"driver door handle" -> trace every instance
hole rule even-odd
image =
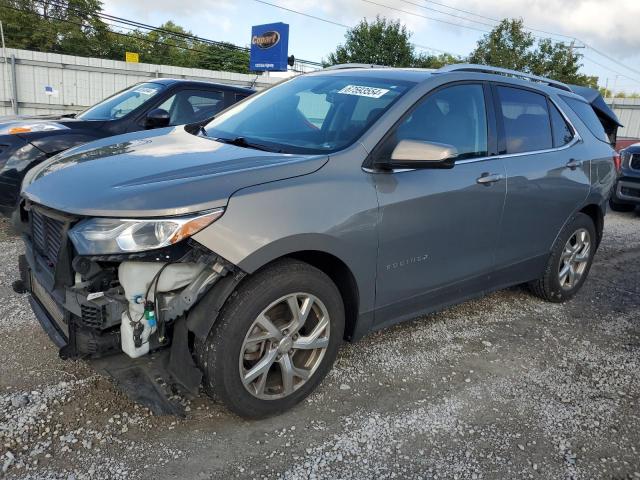
[[[504,175],[500,174],[496,174],[484,173],[476,180],[478,184],[482,184],[488,186],[494,183],[504,179]]]

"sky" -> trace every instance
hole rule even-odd
[[[522,18],[535,35],[570,44],[573,38],[583,56],[583,72],[600,77],[600,84],[619,91],[640,92],[640,0],[345,0],[203,0],[182,3],[174,0],[103,0],[105,13],[157,26],[170,19],[200,37],[247,46],[250,42],[251,25],[284,21],[290,25],[289,53],[306,60],[321,61],[343,41],[347,26],[353,26],[364,17],[371,19],[377,14],[402,21],[413,34],[411,39],[419,51],[430,53],[447,52],[465,56],[474,48],[477,41],[496,24],[496,20],[506,17]],[[343,25],[337,25],[289,11],[285,8]]]

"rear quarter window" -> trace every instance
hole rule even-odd
[[[567,104],[582,121],[596,138],[604,142],[609,143],[609,139],[600,121],[591,106],[585,101],[564,96],[561,96],[563,101]]]

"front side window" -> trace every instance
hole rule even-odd
[[[241,138],[247,142],[287,153],[329,153],[348,147],[358,138],[401,96],[413,86],[413,82],[376,78],[365,75],[312,75],[297,77],[264,91],[253,95],[243,102],[229,109],[210,122],[205,129],[208,137],[230,140]]]
[[[164,101],[158,108],[165,110],[169,113],[170,117],[169,126],[181,125],[205,120],[212,117],[224,107],[224,94],[220,91],[181,90]]]
[[[138,108],[153,98],[165,89],[165,85],[149,82],[136,85],[117,93],[88,109],[76,117],[82,120],[113,120],[121,118]]]
[[[407,117],[400,123],[395,132],[383,146],[381,156],[388,158],[399,141],[404,140],[414,140],[438,143],[454,146],[458,152],[458,159],[464,159],[488,156],[487,139],[487,125],[486,112],[483,89],[482,85],[472,84],[463,84],[444,88],[432,94],[420,101]]]
[[[546,96],[526,90],[517,88],[498,86],[497,88],[505,134],[507,154],[511,154],[551,149],[553,145],[552,134]]]

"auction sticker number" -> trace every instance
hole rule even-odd
[[[337,92],[342,94],[353,95],[365,97],[376,98],[380,98],[389,91],[388,89],[373,87],[353,85],[348,85]]]

